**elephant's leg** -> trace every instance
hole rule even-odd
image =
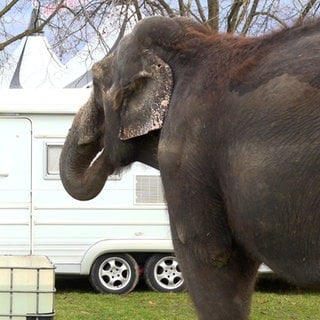
[[[244,320],[249,318],[251,297],[253,291],[258,264],[248,258],[242,253],[236,250],[231,255],[228,262],[226,257],[221,256],[219,261],[219,257],[213,258],[211,262],[203,259],[197,255],[196,238],[191,246],[175,245],[178,258],[182,266],[182,270],[187,286],[197,310],[200,319],[205,320]],[[204,247],[200,250],[209,252],[213,249]]]
[[[250,311],[250,304],[257,271],[259,263],[250,258],[237,244],[228,225],[226,214],[222,200],[215,196],[213,190],[206,190],[194,182],[191,189],[187,188],[190,183],[185,183],[180,187],[180,183],[170,184],[165,186],[169,210],[174,246],[190,293],[197,309],[200,319],[207,320],[242,320],[247,319]]]

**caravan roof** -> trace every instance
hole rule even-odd
[[[78,110],[88,99],[92,90],[90,89],[6,89],[0,91],[0,114],[29,114],[33,113],[54,114],[75,114]]]

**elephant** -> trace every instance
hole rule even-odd
[[[154,16],[139,21],[130,34],[124,36],[115,50],[93,66],[93,90],[88,102],[77,113],[65,141],[60,160],[60,173],[63,185],[69,194],[80,200],[88,200],[98,195],[110,174],[118,172],[136,160],[159,169],[167,202],[173,244],[190,294],[200,319],[241,320],[248,319],[259,265],[263,262],[281,277],[297,285],[316,288],[320,287],[320,21],[312,21],[256,37],[245,37],[211,31],[205,26],[189,18],[173,18]]]

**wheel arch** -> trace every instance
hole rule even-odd
[[[93,264],[98,257],[104,254],[113,253],[153,253],[170,253],[174,252],[173,246],[171,240],[132,240],[123,239],[119,240],[103,240],[96,243],[89,248],[84,255],[80,267],[80,275],[89,275]]]

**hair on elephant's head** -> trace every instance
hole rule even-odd
[[[86,200],[95,197],[101,190],[108,176],[118,169],[135,161],[140,161],[157,167],[156,155],[159,132],[162,126],[169,106],[173,88],[173,76],[171,68],[165,59],[170,53],[171,48],[183,35],[184,25],[190,20],[178,19],[168,19],[160,17],[146,19],[136,25],[132,33],[124,37],[114,51],[102,60],[94,65],[92,69],[93,81],[93,91],[89,100],[79,111],[74,120],[64,145],[60,160],[60,172],[62,181],[66,190],[74,197],[81,200]]]

